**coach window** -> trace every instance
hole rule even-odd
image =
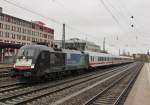
[[[100,62],[102,59],[102,57],[100,57]]]
[[[107,56],[106,61],[109,61],[109,58]]]
[[[105,61],[105,57],[103,57],[103,61]]]
[[[109,60],[110,61],[113,59],[110,57]]]

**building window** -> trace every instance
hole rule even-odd
[[[9,38],[9,33],[7,32],[5,32],[5,37],[8,38]]]
[[[17,42],[17,44],[21,44],[21,42]]]
[[[24,33],[24,29],[22,27],[22,33]]]
[[[10,42],[15,44],[15,41],[12,41]]]
[[[12,33],[12,39],[15,39],[15,34]]]
[[[2,20],[3,15],[2,17],[0,14],[0,20]]]
[[[4,40],[5,43],[9,43],[9,40]]]
[[[19,32],[21,33],[21,28],[19,28]]]
[[[4,32],[0,31],[0,37],[3,37],[3,33]]]
[[[10,30],[10,25],[5,24],[7,25],[5,25],[5,30]]]
[[[27,41],[30,41],[30,37],[27,37]]]
[[[44,38],[47,38],[47,34],[44,34]]]
[[[13,31],[13,25],[11,28],[11,31]]]
[[[31,31],[29,30],[26,31],[28,32],[26,33],[31,34]]]
[[[0,23],[0,29],[3,29],[3,25],[4,24]]]
[[[18,26],[17,28],[17,32],[19,32],[20,31]]]
[[[39,32],[37,32],[37,36],[39,37]]]
[[[42,37],[42,33],[40,33],[40,37]]]
[[[10,25],[7,25],[7,29],[10,30]]]
[[[22,36],[22,40],[26,40],[26,36]]]
[[[17,39],[20,40],[21,40],[21,35],[17,35]]]
[[[7,30],[7,23],[5,26],[5,30]]]

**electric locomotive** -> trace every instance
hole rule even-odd
[[[109,54],[105,54],[97,52],[83,51],[85,52],[75,50],[57,49],[50,48],[46,46],[42,45],[28,45],[21,47],[18,52],[16,61],[12,70],[11,71],[11,77],[17,78],[21,80],[22,79],[28,80],[36,79],[34,80],[52,78],[56,76],[56,75],[60,75],[62,73],[71,72],[74,70],[80,70],[98,67],[99,66],[104,66],[118,64],[132,62],[133,60],[132,58],[128,57],[124,57],[116,56]]]
[[[16,77],[20,79],[44,79],[57,75],[62,72],[74,70],[85,69],[89,68],[88,67],[88,55],[83,52],[80,51],[60,49],[61,50],[55,50],[46,46],[42,45],[28,45],[21,47],[17,55],[16,63],[15,63],[13,68],[11,71],[11,75],[12,77]]]

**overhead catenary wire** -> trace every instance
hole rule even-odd
[[[71,30],[75,32],[77,32],[77,34],[81,34],[81,35],[85,36],[86,40],[87,39],[87,35],[90,39],[94,37],[95,36],[91,36],[91,35],[84,32],[78,29],[73,27],[73,26],[68,25],[70,24],[66,24],[66,27]],[[65,11],[70,14],[74,12],[70,10],[72,9],[68,9],[63,5],[64,4],[59,1],[58,3],[58,0],[54,0],[52,1],[56,3],[64,9],[64,11]],[[110,33],[99,32],[102,34],[108,35]],[[97,39],[96,36],[95,39]],[[68,15],[67,13],[66,15]],[[84,20],[85,20],[85,19],[84,18]]]
[[[49,20],[57,24],[62,25],[63,23],[57,20],[56,20],[49,17],[45,16],[40,13],[34,11],[30,9],[25,8],[25,7],[21,6],[13,2],[12,2],[12,0],[10,1],[9,0],[3,0],[3,1],[6,1],[8,3],[13,5],[17,7],[27,11],[31,13],[34,14]],[[78,33],[78,34],[81,34],[87,37],[88,36],[88,37],[94,38],[93,34],[92,36],[84,32],[83,32],[69,25],[67,23],[66,26],[68,29],[70,29]],[[119,21],[116,19],[116,21],[118,21],[118,23],[117,23],[118,25],[120,24]],[[107,33],[103,33],[103,34],[107,34]],[[97,40],[97,38],[94,39]],[[115,17],[116,18],[116,17]]]
[[[4,1],[19,8],[31,13],[41,17],[47,19],[51,20],[53,23],[59,24],[63,24],[63,23],[58,21],[58,20],[53,19],[49,17],[47,17],[41,14],[30,9],[28,9],[24,7],[19,5],[12,2],[11,1],[13,0],[10,1],[6,0],[2,0]]]
[[[127,11],[126,12],[127,16],[130,16],[128,18],[134,17],[132,19],[134,19],[130,21],[132,21],[131,24],[131,25],[134,24],[134,27],[131,28],[134,29],[135,28],[134,32],[135,31],[137,31],[140,36],[142,33],[139,29],[142,25],[137,21],[136,16],[135,18],[134,16],[124,4],[123,6],[123,2],[121,0],[117,0],[118,2],[119,4],[120,2],[121,8],[125,8],[123,9]],[[139,25],[136,27],[135,25],[136,22],[136,25]],[[133,23],[134,21],[135,23]]]
[[[81,30],[76,29],[72,27],[67,24],[66,27],[67,27],[73,31],[78,32],[78,34],[82,34],[83,35],[87,38],[87,36],[88,36],[92,36],[88,34],[80,31]],[[65,8],[61,2],[58,2],[58,0],[53,1],[58,4],[60,6],[68,13],[72,13],[73,12],[69,9],[66,8],[66,6]],[[97,39],[97,38],[93,36],[91,37],[90,38],[90,39],[93,38]],[[110,33],[101,33],[103,34],[107,34],[108,35]],[[119,25],[119,20],[118,23]],[[68,15],[67,13],[66,15]],[[118,37],[117,36],[117,38],[118,38]]]
[[[129,11],[124,5],[123,6],[121,1],[118,1],[121,5],[122,8],[124,7],[124,10],[126,10],[126,14],[127,14],[127,16],[124,15],[124,12],[119,12],[119,10],[117,10],[117,8],[114,5],[110,3],[110,1],[109,0],[105,0],[105,2],[107,2],[107,4],[109,4],[109,7],[112,7],[112,9],[113,9],[118,12],[117,13],[125,18],[127,22],[129,21],[129,23],[127,23],[127,25],[131,29],[131,26],[129,26],[133,24],[133,20],[131,24],[131,19],[130,18],[131,16],[133,16]],[[132,29],[137,27],[132,27]],[[115,15],[116,17],[118,16]],[[138,29],[136,31],[138,31]],[[135,18],[134,18],[135,21]],[[103,2],[104,2],[104,1]],[[120,9],[121,10],[121,9]],[[134,23],[135,24],[135,23]],[[132,30],[133,31],[133,30]],[[139,33],[140,33],[140,32]]]
[[[138,38],[141,37],[142,32],[138,29],[139,27],[138,26],[134,26],[136,24],[137,25],[138,24],[139,25],[137,21],[134,16],[135,15],[132,15],[126,8],[125,11],[126,9],[127,16],[126,16],[122,14],[122,16],[125,16],[123,17],[128,18],[126,19],[130,21],[128,25],[129,25],[129,26],[129,28],[130,28],[132,33],[136,34],[137,31],[137,35],[135,37],[136,40],[140,39]],[[109,0],[105,0],[105,2],[109,3],[109,7],[110,6],[115,10],[117,10],[117,8],[116,8],[111,4],[107,1]],[[131,16],[135,18],[131,20],[130,18]],[[123,5],[120,7],[124,7],[124,8],[126,7]],[[130,26],[130,25],[134,24],[133,25],[133,27]],[[117,13],[119,13],[118,11]],[[103,2],[104,2],[104,1],[103,0]],[[118,2],[119,2],[119,1],[118,0]],[[121,1],[120,0],[120,2],[121,2]],[[120,15],[121,15],[121,14],[120,13]],[[130,35],[131,35],[131,34],[130,33]]]
[[[117,24],[119,29],[121,29],[124,33],[124,30],[121,25],[117,18],[116,17],[112,12],[110,8],[109,10],[109,8],[104,1],[105,0],[99,0],[104,7],[106,9],[113,19]]]
[[[7,0],[2,0],[10,4],[15,6],[28,12],[32,13],[31,13],[41,17],[49,20],[52,21],[54,23],[61,25],[63,24],[63,22],[59,22],[58,20],[53,19],[49,17],[40,14],[41,14],[30,9],[28,9],[24,7],[12,2]],[[76,31],[76,32],[80,32],[76,30],[76,29],[66,24],[66,27],[70,28],[72,30]],[[81,33],[81,32],[80,33]]]
[[[124,17],[125,20],[123,21],[127,22],[127,26],[128,24],[129,26],[128,21],[129,23],[128,19],[129,21],[128,17],[125,16],[124,11],[123,13],[120,9],[119,11],[112,3],[111,4],[109,0],[104,0],[108,3],[106,4],[109,4],[110,7],[117,12],[117,14],[123,17],[122,20]]]
[[[117,24],[119,29],[121,29],[124,33],[124,29],[122,29],[122,27],[119,21],[116,17],[108,7],[104,1],[103,0],[99,0],[104,7],[110,14],[113,19]],[[109,46],[112,47],[114,46]],[[110,45],[109,43],[108,45]],[[115,47],[117,47],[116,45]]]
[[[49,20],[54,23],[57,24],[61,25],[64,24],[64,22],[61,22],[52,18],[45,16],[39,13],[32,10],[19,5],[17,2],[15,3],[14,4],[15,0],[13,3],[12,0],[11,1],[7,0],[2,0],[14,6],[26,11],[31,13],[32,14],[39,16],[45,19]],[[87,39],[87,36],[90,37],[90,39],[94,37],[92,36],[91,38],[90,36],[92,35],[90,35],[75,28],[73,28],[73,27],[65,23],[65,24],[66,24],[66,28],[67,28],[79,34],[84,35]]]

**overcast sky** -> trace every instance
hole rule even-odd
[[[148,48],[150,48],[150,29],[149,31],[150,23],[150,12],[149,14],[150,6],[150,0],[0,0],[0,6],[3,7],[3,12],[23,19],[31,21],[37,21],[39,20],[43,22],[48,26],[53,28],[55,31],[55,39],[61,39],[62,33],[62,23],[66,23],[66,39],[73,38],[71,37],[76,37],[87,40],[92,41],[101,46],[103,41],[104,37],[106,38],[106,48],[109,52],[113,53],[118,54],[120,48],[121,51],[125,50],[126,52],[135,53],[139,52],[140,53],[146,53]],[[15,5],[19,6],[25,8],[23,9],[19,8],[15,6]],[[133,24],[134,28],[131,27],[131,24]],[[134,15],[134,18],[129,18]],[[11,3],[15,4],[13,6]]]

